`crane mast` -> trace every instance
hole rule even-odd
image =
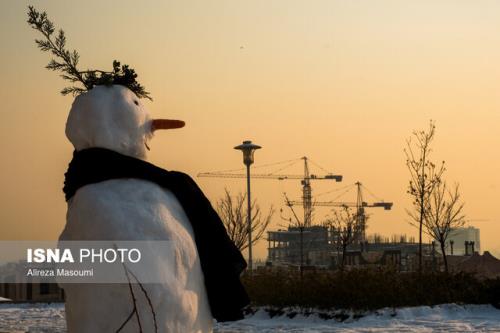
[[[302,195],[304,218],[304,227],[311,227],[312,203],[312,189],[310,183],[310,177],[307,157],[301,157],[304,161],[304,177],[301,183],[303,187],[303,197]]]
[[[366,238],[366,217],[364,208],[363,203],[363,196],[361,187],[361,183],[359,181],[355,183],[355,184],[357,188],[357,192],[356,213],[356,221],[355,234],[360,241],[364,241]]]

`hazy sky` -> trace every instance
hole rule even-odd
[[[185,171],[194,176],[199,172],[238,168],[242,166],[241,154],[231,148],[248,138],[264,147],[256,153],[256,165],[307,156],[327,169],[344,175],[344,183],[313,183],[314,193],[332,190],[360,180],[378,196],[395,203],[392,211],[372,210],[368,233],[416,235],[415,229],[408,225],[405,210],[411,203],[406,192],[408,177],[403,150],[406,139],[414,129],[426,128],[430,119],[436,120],[437,133],[433,157],[447,162],[447,180],[461,184],[467,215],[481,231],[482,248],[500,256],[500,214],[497,206],[500,195],[500,4],[496,1],[267,1],[32,1],[38,9],[47,11],[57,27],[65,29],[69,48],[76,48],[81,56],[81,68],[109,69],[114,58],[129,64],[139,72],[139,80],[152,94],[155,102],[145,102],[156,117],[180,118],[187,122],[186,128],[158,134],[152,142],[151,161],[165,168]],[[50,56],[37,50],[33,40],[38,35],[25,23],[28,1],[0,1],[0,102],[0,149],[2,156],[0,167],[0,234],[2,239],[56,239],[65,224],[66,205],[61,190],[64,173],[73,150],[64,134],[65,121],[73,98],[60,96],[58,91],[66,85],[57,75],[44,69]],[[282,207],[282,191],[294,198],[300,197],[300,183],[295,181],[254,180],[253,193],[263,207]],[[198,182],[213,202],[222,195],[224,186],[235,192],[245,188],[243,180],[199,178]],[[265,256],[265,244],[258,246],[257,256]],[[284,223],[277,214],[272,229]],[[317,210],[318,218],[329,212]],[[300,167],[289,171],[300,174]],[[344,200],[355,200],[353,193]]]

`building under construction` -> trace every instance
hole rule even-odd
[[[319,226],[312,226],[307,228],[291,227],[287,230],[270,231],[267,238],[268,242],[268,263],[271,265],[287,265],[296,266],[300,265],[329,266],[333,252],[332,237],[330,231],[327,227]]]
[[[342,252],[338,245],[338,234],[332,228],[321,226],[313,226],[301,229],[292,227],[287,230],[272,231],[268,232],[268,251],[267,266],[282,267],[312,267],[329,269],[338,267],[342,260]],[[374,237],[369,237],[363,241],[354,242],[347,247],[343,264],[349,267],[392,266],[401,271],[414,271],[417,266],[417,256],[419,249],[419,244],[413,239],[408,240],[405,236],[389,239]],[[439,257],[436,247],[432,243],[423,245],[424,264],[430,267],[437,264]]]
[[[355,243],[349,246],[349,250],[366,249],[366,225],[367,217],[364,209],[373,208],[382,208],[389,211],[393,204],[376,198],[371,192],[358,182],[325,193],[340,191],[344,194],[354,189],[356,190],[356,200],[351,202],[339,201],[313,201],[311,183],[322,180],[339,182],[343,181],[343,176],[328,171],[306,157],[298,159],[268,164],[258,167],[276,167],[276,170],[265,173],[253,173],[250,178],[261,179],[290,180],[300,180],[302,191],[301,200],[295,201],[291,200],[284,194],[286,204],[294,215],[289,220],[290,226],[285,230],[268,232],[268,265],[310,265],[328,267],[335,265],[338,254],[338,244],[339,232],[335,228],[324,226],[313,226],[312,221],[312,215],[313,207],[348,207],[354,210],[355,221],[353,230]],[[220,171],[218,172],[207,172],[198,174],[199,177],[232,178],[245,178],[250,174]],[[303,174],[293,174],[283,173],[284,170],[298,164],[302,161],[303,169]],[[363,190],[367,191],[377,200],[373,202],[364,201]],[[323,174],[312,173],[310,169],[310,163],[323,171]],[[294,206],[301,206],[304,215],[300,217],[294,211]]]
[[[341,240],[343,232],[334,226],[313,226],[311,216],[313,207],[339,207],[347,209],[353,208],[354,212],[352,216],[353,222],[350,226],[352,230],[351,240],[347,248],[348,252],[366,252],[370,249],[375,251],[374,244],[370,246],[366,236],[366,224],[367,218],[365,210],[369,208],[382,208],[389,211],[393,204],[379,199],[374,202],[366,202],[363,195],[363,190],[368,190],[359,182],[343,187],[341,195],[355,189],[356,201],[318,201],[312,202],[312,194],[310,182],[311,178],[308,171],[307,159],[304,157],[304,173],[302,201],[291,201],[285,194],[285,202],[293,214],[294,219],[290,218],[290,224],[294,225],[285,230],[272,231],[268,232],[268,265],[291,265],[329,267],[338,265]],[[304,211],[304,216],[301,222],[293,207],[301,204]],[[392,250],[394,246],[376,244],[377,250],[386,249],[387,251]]]

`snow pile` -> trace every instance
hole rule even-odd
[[[60,303],[50,304],[42,303],[40,304],[0,304],[0,332],[15,332],[58,333],[66,332],[66,325],[64,317],[64,304]]]
[[[488,305],[463,305],[448,304],[432,307],[427,306],[408,308],[379,310],[356,319],[353,314],[341,322],[335,319],[323,320],[316,314],[305,315],[297,313],[292,319],[286,315],[294,312],[292,310],[282,315],[271,318],[266,310],[260,309],[254,314],[241,321],[219,324],[215,324],[214,333],[260,333],[283,332],[306,333],[323,333],[338,332],[342,333],[365,332],[375,333],[390,332],[412,332],[416,333],[429,332],[500,332],[500,311]],[[63,304],[0,304],[0,332],[48,332],[61,333],[66,332]],[[333,312],[330,314],[337,314],[340,312]]]
[[[216,325],[216,332],[225,333],[236,333],[240,332],[251,333],[291,332],[318,333],[339,332],[343,333],[352,332],[430,332],[434,331],[445,332],[500,332],[500,311],[489,305],[471,305],[461,306],[453,304],[449,304],[432,307],[425,306],[412,308],[390,309],[383,309],[368,314],[350,313],[335,312],[305,315],[300,313],[293,315],[295,311],[291,309],[284,314],[270,318],[269,313],[263,309],[259,309],[255,314],[248,317],[244,320],[237,322]],[[321,319],[327,314],[333,318],[328,320]]]

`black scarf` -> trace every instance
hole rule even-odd
[[[150,181],[170,191],[176,196],[188,217],[194,231],[195,240],[199,255],[209,302],[213,317],[218,321],[229,321],[243,319],[242,308],[249,304],[249,299],[240,281],[240,274],[246,268],[246,263],[240,252],[230,239],[220,218],[208,200],[192,178],[184,173],[164,170],[150,163],[103,148],[91,148],[75,152],[67,170],[63,190],[67,201],[73,196],[80,187],[91,184],[113,179],[126,178],[135,178]]]

